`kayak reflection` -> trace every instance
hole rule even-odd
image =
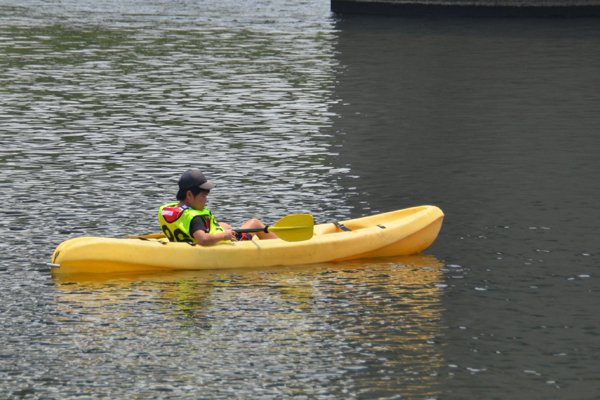
[[[281,383],[283,392],[295,393],[310,380],[340,395],[368,389],[373,397],[394,395],[401,382],[404,396],[435,396],[439,372],[443,362],[438,342],[444,328],[441,324],[442,308],[437,285],[442,281],[442,265],[434,256],[418,255],[255,270],[195,271],[126,275],[74,275],[54,277],[61,309],[60,322],[68,324],[69,330],[98,351],[110,351],[117,339],[140,341],[143,336],[156,347],[142,346],[142,352],[155,357],[167,346],[180,346],[192,365],[201,354],[204,362],[220,370],[239,370],[240,365],[262,363],[266,375]]]

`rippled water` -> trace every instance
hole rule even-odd
[[[110,277],[74,276],[36,282],[23,282],[19,288],[14,288],[4,316],[11,322],[4,326],[2,387],[13,395],[56,396],[128,397],[137,393],[144,397],[203,398],[315,396],[322,397],[345,397],[368,391],[376,396],[395,394],[398,380],[410,379],[406,394],[435,392],[435,377],[444,367],[434,341],[444,328],[439,323],[441,308],[439,301],[440,264],[432,256],[413,256],[358,264],[319,265],[289,269],[266,269],[255,272],[233,270],[221,273],[181,273]],[[41,293],[15,301],[15,290],[25,293],[35,286]]]
[[[599,389],[597,299],[598,175],[598,31],[595,20],[461,20],[334,17],[329,12],[329,1],[51,1],[26,0],[16,3],[0,0],[0,195],[3,217],[0,223],[0,284],[5,292],[0,307],[0,398],[394,398],[435,399],[596,398]],[[425,255],[286,268],[172,274],[51,277],[46,265],[56,245],[66,239],[83,235],[110,236],[157,231],[157,206],[173,199],[179,174],[190,166],[202,169],[218,186],[210,195],[209,206],[220,219],[236,225],[253,216],[269,222],[292,212],[312,212],[318,223],[423,204],[438,204],[447,214],[439,239]]]
[[[174,197],[178,175],[189,166],[201,168],[218,186],[211,196],[212,211],[234,225],[253,215],[269,222],[289,213],[308,212],[325,221],[349,216],[352,207],[345,200],[357,194],[339,184],[339,177],[351,171],[332,164],[336,154],[330,105],[338,101],[332,93],[335,62],[332,46],[334,27],[326,2],[215,2],[207,5],[188,2],[62,2],[57,4],[34,1],[0,7],[4,22],[0,32],[2,96],[0,100],[3,220],[1,281],[6,295],[1,307],[0,389],[9,398],[133,397],[154,398],[307,397],[396,396],[398,382],[407,378],[412,383],[402,392],[423,395],[436,392],[434,378],[444,368],[434,341],[441,331],[439,293],[442,264],[433,256],[420,256],[358,264],[320,265],[296,269],[133,276],[51,278],[45,265],[56,245],[67,238],[84,235],[117,236],[128,233],[156,231],[156,207]]]
[[[331,194],[336,191],[336,176],[348,170],[331,168],[331,135],[321,130],[331,125],[330,117],[332,60],[331,41],[332,22],[327,19],[327,5],[322,4],[315,10],[307,4],[292,7],[281,3],[261,3],[264,8],[253,9],[255,3],[214,3],[207,8],[187,3],[129,2],[39,4],[34,1],[22,7],[2,7],[6,22],[1,39],[3,97],[1,103],[3,176],[0,184],[6,191],[8,205],[35,202],[26,216],[16,212],[2,223],[19,231],[18,237],[28,236],[45,241],[48,235],[117,234],[155,229],[155,205],[173,198],[179,173],[191,165],[200,168],[224,190],[214,190],[214,212],[240,225],[250,215],[268,220],[283,214],[304,211],[346,215],[344,195]],[[273,9],[287,17],[275,19],[269,16]],[[41,214],[35,224],[29,224],[32,212]]]

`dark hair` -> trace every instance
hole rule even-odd
[[[179,190],[176,196],[177,200],[181,201],[185,199],[188,191],[191,191],[194,196],[197,196],[199,193],[204,192],[208,193],[211,191],[209,190],[200,188],[200,187],[195,186],[188,188]]]

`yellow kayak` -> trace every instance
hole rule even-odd
[[[60,244],[55,250],[50,265],[54,275],[76,273],[102,273],[148,271],[191,270],[209,270],[235,268],[245,268],[308,264],[368,258],[415,254],[429,247],[435,240],[441,227],[444,215],[440,209],[434,206],[421,206],[334,223],[315,225],[312,238],[302,241],[290,242],[279,239],[221,243],[210,246],[202,246],[179,242],[170,242],[165,238],[154,239],[83,237],[70,239]]]

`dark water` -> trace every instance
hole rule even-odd
[[[165,2],[159,1],[45,2],[33,0],[18,3],[0,1],[0,192],[3,219],[0,223],[0,286],[5,292],[0,307],[0,398],[409,398],[413,399],[550,398],[591,399],[600,397],[598,298],[599,135],[600,31],[596,20],[459,20],[338,17],[330,14],[328,1]],[[252,216],[271,222],[288,213],[311,212],[319,223],[423,204],[439,205],[447,215],[439,239],[424,255],[280,269],[124,276],[52,278],[45,265],[58,242],[81,235],[110,236],[157,231],[155,209],[173,198],[178,175],[189,166],[202,168],[217,185],[208,206],[223,220],[237,225]]]
[[[332,108],[341,118],[334,120],[334,128],[341,142],[338,162],[348,166],[358,178],[346,184],[360,188],[362,203],[375,212],[401,205],[434,203],[446,212],[444,229],[429,251],[445,263],[463,266],[465,273],[445,276],[449,286],[442,298],[442,324],[447,328],[442,347],[445,359],[457,368],[454,376],[441,391],[440,398],[599,398],[600,388],[598,309],[600,305],[597,280],[600,209],[599,193],[600,103],[600,33],[597,20],[413,20],[377,18],[345,18],[337,23],[336,55],[341,67],[335,94],[345,102]]]

